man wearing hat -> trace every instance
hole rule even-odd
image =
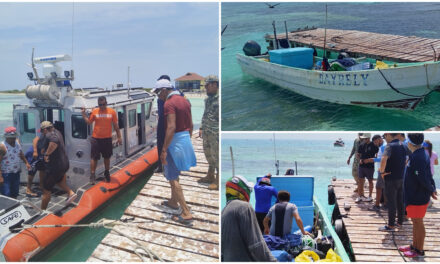
[[[271,253],[265,242],[253,209],[249,202],[254,183],[248,182],[243,176],[237,175],[230,178],[226,183],[226,197],[227,203],[222,211],[221,218],[221,239],[222,243],[221,250],[221,261],[228,262],[252,262],[250,261],[266,262],[270,261],[275,262],[276,260]]]
[[[204,153],[209,165],[207,176],[199,180],[200,183],[211,183],[208,188],[212,190],[218,189],[219,177],[218,178],[219,170],[219,155],[218,157],[219,149],[219,111],[218,92],[219,84],[217,76],[213,75],[210,75],[205,79],[207,96],[205,100],[205,108],[199,132],[199,136],[203,138],[203,145]]]
[[[66,153],[63,137],[61,133],[53,127],[52,123],[48,121],[43,121],[40,126],[41,132],[45,138],[45,143],[43,147],[44,151],[44,159],[46,171],[43,181],[43,193],[41,205],[41,209],[45,210],[50,202],[52,190],[55,185],[57,185],[68,194],[67,198],[65,202],[66,205],[72,203],[77,196],[68,186],[66,180],[66,173],[69,168],[69,160]]]
[[[28,170],[30,169],[30,165],[26,159],[25,156],[17,139],[18,134],[15,127],[7,127],[4,131],[5,140],[0,143],[0,183],[4,183],[0,186],[1,194],[13,198],[17,198],[19,193],[20,177],[21,168],[20,161],[21,160],[25,163]]]
[[[157,93],[159,98],[164,101],[165,131],[165,137],[163,147],[160,156],[161,161],[164,166],[164,174],[166,178],[170,183],[171,189],[171,196],[170,200],[162,202],[163,205],[173,209],[178,209],[179,204],[182,210],[181,214],[172,218],[175,221],[188,225],[192,225],[192,215],[186,203],[182,188],[179,182],[180,171],[187,171],[191,167],[196,166],[196,159],[191,140],[193,126],[191,112],[191,107],[189,103],[185,98],[181,96],[179,92],[174,89],[169,80],[162,79],[157,82],[153,92]]]
[[[262,177],[257,183],[254,187],[255,195],[255,211],[259,226],[262,233],[264,232],[264,227],[263,222],[271,206],[272,197],[277,198],[278,191],[271,185],[271,180],[267,177]]]
[[[374,163],[373,158],[375,158],[379,149],[378,146],[379,141],[377,137],[375,139],[376,142],[370,141],[371,133],[364,133],[361,137],[362,142],[359,146],[357,155],[359,159],[359,172],[358,193],[359,195],[355,202],[360,202],[364,201],[371,202],[372,200],[373,183],[374,169]],[[369,180],[369,196],[367,199],[364,195],[364,187],[365,179]]]
[[[399,133],[387,133],[385,136],[388,143],[382,156],[381,163],[380,172],[385,182],[385,186],[384,193],[387,199],[388,215],[388,224],[378,229],[381,231],[393,231],[397,226],[401,226],[403,224],[404,216],[403,191],[403,181],[406,164],[407,151],[403,145],[399,140]],[[398,220],[396,225],[396,212]]]

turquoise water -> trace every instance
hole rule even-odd
[[[346,161],[351,151],[353,142],[355,138],[355,134],[333,134],[329,135],[325,134],[310,133],[304,134],[286,134],[283,136],[276,135],[275,146],[277,159],[280,160],[280,175],[284,174],[288,168],[295,168],[294,163],[297,160],[298,168],[298,175],[309,175],[315,177],[314,191],[319,200],[323,204],[327,204],[327,187],[330,183],[333,176],[342,179],[351,179],[351,165],[347,165]],[[270,172],[275,176],[275,161],[274,142],[272,138],[272,134],[259,134],[247,133],[240,136],[232,134],[225,135],[223,133],[221,155],[221,168],[222,178],[221,201],[222,209],[225,205],[225,191],[224,187],[226,182],[232,175],[232,165],[229,147],[232,146],[235,166],[235,174],[242,175],[252,182],[256,182],[256,177],[264,175]],[[430,134],[424,136],[433,143],[433,150],[440,152],[440,134]],[[436,165],[435,181],[438,189],[440,186],[440,167]],[[345,147],[334,147],[333,142],[340,137],[345,141]],[[253,192],[251,198],[251,202],[254,206],[255,200]]]
[[[273,34],[272,21],[276,21],[278,33],[285,32],[284,25],[285,19],[289,30],[307,26],[325,27],[325,3],[282,3],[271,10],[262,2],[258,3],[222,3],[222,27],[229,25],[222,37],[222,58],[221,62],[222,78],[222,130],[270,131],[309,130],[343,130],[347,131],[370,130],[424,130],[439,124],[438,119],[440,112],[440,94],[433,93],[413,111],[374,109],[335,104],[311,99],[243,74],[235,58],[236,53],[242,53],[242,46],[249,40],[257,40],[265,53],[267,45],[262,37],[267,33]],[[430,38],[440,38],[438,27],[440,23],[440,3],[328,3],[328,28],[354,30],[410,36],[411,35]]]

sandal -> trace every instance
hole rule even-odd
[[[35,198],[39,196],[37,193],[29,192],[31,193],[27,192],[26,193],[26,197],[31,198]]]
[[[379,231],[395,231],[395,227],[390,227],[387,225],[384,226],[379,228]]]
[[[169,205],[169,201],[163,201],[162,200],[161,205],[173,210],[178,210],[180,209],[179,205],[176,209],[176,207],[173,207]]]
[[[176,215],[178,216],[173,216],[172,219],[174,221],[187,226],[192,226],[193,224],[193,218],[189,219],[185,219],[180,215]]]

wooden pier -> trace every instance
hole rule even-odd
[[[326,50],[338,52],[343,49],[352,56],[356,57],[360,57],[364,56],[377,59],[399,62],[417,62],[430,61],[434,60],[434,52],[433,47],[436,51],[436,56],[440,55],[440,39],[432,39],[413,36],[404,36],[367,32],[352,30],[345,30],[327,29],[326,34]],[[311,28],[307,29],[299,29],[288,33],[288,38],[290,43],[299,46],[303,45],[323,49],[325,29],[321,28]],[[276,35],[278,40],[287,38],[285,33]],[[273,39],[275,35],[266,35],[267,40]]]
[[[208,190],[208,184],[200,184],[196,181],[205,176],[208,170],[208,165],[203,152],[202,139],[197,137],[192,139],[197,159],[197,166],[186,172],[182,172],[180,180],[186,200],[193,214],[194,221],[192,226],[186,226],[171,220],[172,215],[170,209],[160,204],[171,197],[171,189],[169,184],[162,173],[154,173],[135,199],[125,211],[123,218],[134,217],[134,221],[145,222],[135,227],[118,226],[114,227],[119,231],[130,236],[166,261],[179,262],[219,262],[219,190]],[[137,245],[125,237],[111,231],[101,242],[87,261],[124,262],[136,262],[143,261],[134,252]],[[147,259],[148,255],[142,254]]]
[[[367,262],[396,262],[413,261],[440,262],[440,238],[439,234],[440,226],[440,202],[435,200],[433,206],[429,208],[424,219],[426,234],[424,249],[425,249],[425,257],[413,259],[404,257],[398,252],[398,247],[410,244],[412,240],[412,224],[410,220],[406,220],[401,228],[394,232],[386,232],[377,230],[380,227],[386,225],[388,217],[386,210],[375,211],[371,210],[374,204],[374,198],[372,202],[367,202],[355,203],[355,199],[358,195],[353,192],[355,188],[354,180],[337,180],[332,182],[341,214],[347,216],[342,218],[348,234],[356,261]],[[351,206],[349,211],[344,211],[344,204]],[[365,187],[365,194],[368,195],[368,191]],[[373,198],[376,196],[373,191]],[[369,186],[367,181],[366,186]]]

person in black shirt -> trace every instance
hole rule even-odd
[[[358,153],[357,154],[359,158],[359,172],[358,193],[359,195],[355,202],[367,201],[368,202],[372,201],[372,192],[374,187],[373,183],[374,167],[374,162],[373,158],[376,157],[377,153],[379,149],[377,145],[379,144],[377,138],[375,138],[376,144],[374,141],[370,141],[371,133],[366,133],[361,136],[363,140],[358,149]],[[364,187],[365,179],[368,179],[369,183],[369,196],[367,199],[364,195]]]

